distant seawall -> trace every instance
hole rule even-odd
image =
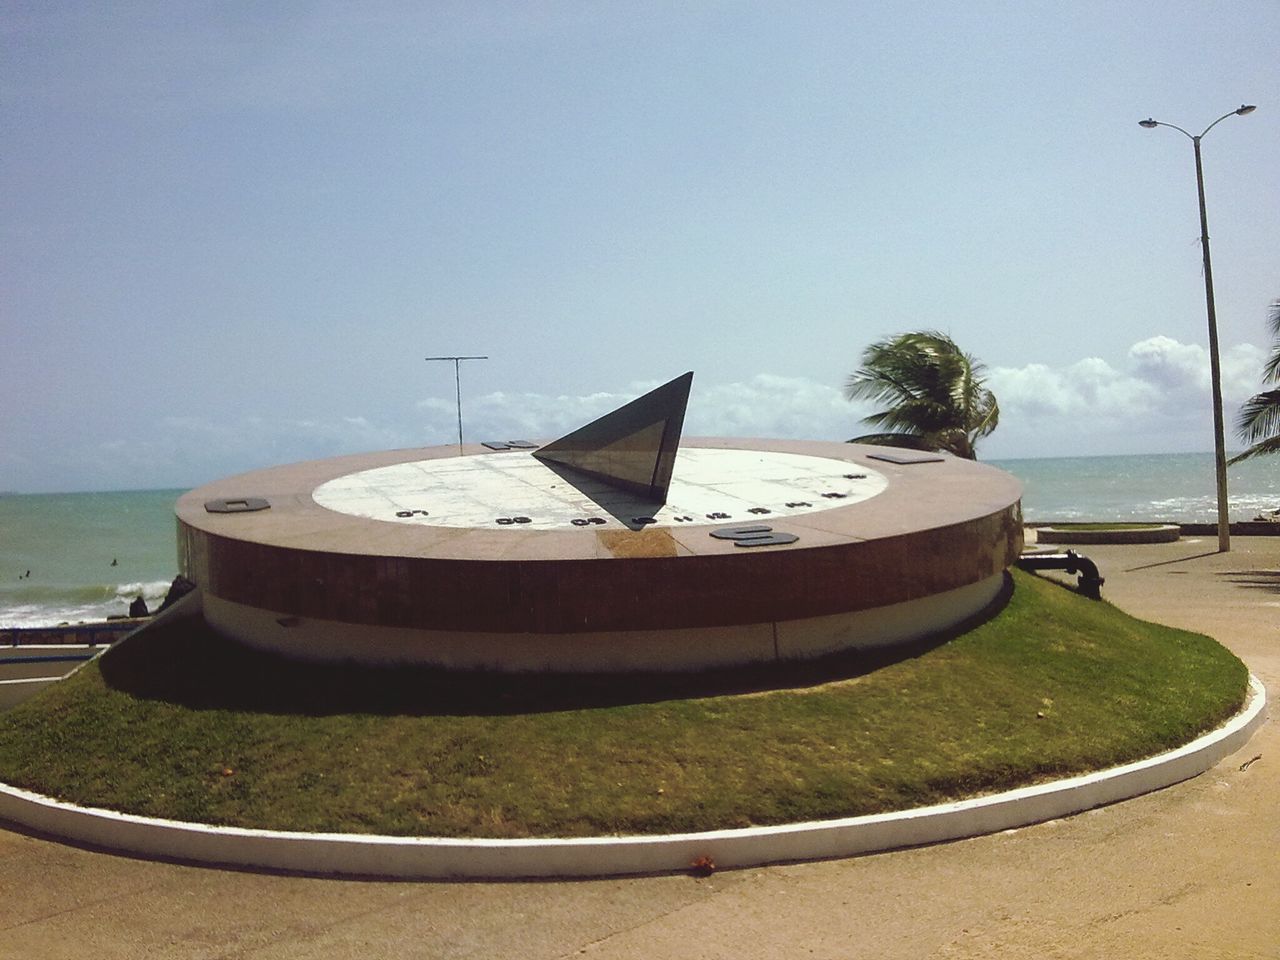
[[[1264,521],[1233,521],[1228,525],[1232,536],[1280,536],[1280,522]],[[1179,527],[1182,536],[1197,536],[1216,535],[1218,531],[1217,523],[1184,522],[1174,521],[1123,520],[1106,522],[1148,524],[1168,523]],[[1073,519],[1060,521],[1043,521],[1039,520],[1026,523],[1029,528],[1077,526],[1088,521]]]
[[[147,622],[147,618],[123,618],[104,622],[71,624],[48,627],[0,627],[0,646],[10,645],[84,644],[88,645],[109,644]]]
[[[1232,521],[1229,525],[1230,535],[1243,536],[1280,536],[1280,522],[1264,521]],[[1180,523],[1182,534],[1198,536],[1217,534],[1218,528],[1216,523]]]

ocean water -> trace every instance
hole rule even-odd
[[[46,495],[0,495],[0,626],[35,626],[94,620],[126,613],[132,598],[142,595],[152,610],[159,605],[177,571],[174,506],[182,490]],[[1001,460],[991,462],[1024,482],[1023,510],[1027,521],[1118,520],[1216,521],[1216,497],[1212,454],[1168,454],[1160,455]],[[1233,520],[1248,520],[1262,512],[1280,508],[1280,458],[1263,458],[1229,468],[1230,515]]]
[[[0,626],[43,626],[105,619],[110,615],[126,615],[131,601],[140,594],[152,610],[159,606],[177,572],[175,503],[183,490],[160,490],[100,493],[0,495]]]
[[[1026,521],[1120,521],[1217,522],[1217,501],[1213,453],[993,460],[989,463],[1017,476],[1024,483],[1023,510]],[[1232,521],[1253,520],[1259,513],[1280,509],[1280,457],[1263,457],[1228,467],[1229,516]]]

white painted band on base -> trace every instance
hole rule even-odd
[[[697,858],[708,857],[721,869],[781,862],[835,858],[969,837],[1050,820],[1150,792],[1198,775],[1244,745],[1265,719],[1266,690],[1252,675],[1246,708],[1222,726],[1180,748],[1141,761],[1085,775],[931,807],[829,821],[673,835],[540,839],[455,839],[295,833],[210,826],[141,817],[69,804],[0,784],[0,818],[37,831],[122,852],[210,864],[330,874],[417,879],[575,877],[683,871]]]
[[[565,672],[686,671],[759,663],[811,659],[846,650],[878,648],[906,642],[946,630],[986,609],[999,595],[1007,575],[1001,571],[967,585],[909,601],[835,615],[745,625],[548,634],[448,631],[393,627],[286,616],[203,593],[203,617],[216,633],[250,647],[296,659],[373,664],[420,664],[455,669],[481,669],[503,672],[561,671]]]

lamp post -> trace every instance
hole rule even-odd
[[[1215,445],[1215,469],[1216,475],[1219,552],[1229,552],[1230,546],[1226,462],[1218,339],[1201,157],[1201,139],[1215,126],[1228,117],[1235,115],[1247,115],[1255,110],[1257,106],[1242,104],[1239,108],[1221,116],[1197,135],[1192,135],[1181,127],[1149,118],[1138,122],[1140,126],[1150,129],[1163,126],[1177,130],[1192,141],[1195,157],[1208,328]]]

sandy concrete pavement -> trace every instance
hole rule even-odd
[[[1280,732],[1270,719],[1244,750],[1188,783],[1083,815],[987,837],[860,858],[718,873],[707,879],[669,876],[572,882],[490,883],[365,882],[249,873],[147,861],[77,848],[19,832],[0,830],[0,958],[119,958],[571,957],[840,957],[845,958],[1114,957],[1280,958]],[[1211,539],[1145,546],[1079,548],[1098,563],[1107,581],[1103,596],[1136,615],[1209,633],[1233,649],[1265,683],[1273,699],[1280,693],[1280,538],[1236,537],[1230,554],[1218,554]]]

